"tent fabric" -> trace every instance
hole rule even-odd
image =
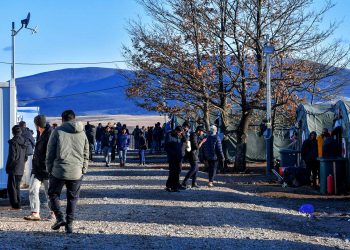
[[[323,128],[327,128],[330,130],[332,129],[334,117],[334,104],[316,104],[312,105],[308,104],[300,104],[297,110],[297,122],[299,130],[299,134],[304,141],[308,136],[310,132],[315,131],[318,135],[322,133]]]

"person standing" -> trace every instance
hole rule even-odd
[[[49,176],[47,171],[45,162],[46,158],[47,145],[52,132],[52,128],[46,123],[46,117],[43,115],[39,115],[34,118],[34,123],[39,133],[37,142],[35,148],[33,158],[33,166],[31,174],[29,192],[29,197],[31,213],[30,215],[24,217],[25,220],[31,220],[36,221],[41,219],[40,214],[40,200],[39,198],[40,188],[43,183],[44,188],[47,199],[49,202],[48,191],[48,182]],[[54,214],[52,212],[49,216],[49,218],[54,218]],[[48,201],[49,206],[50,208],[50,204]]]
[[[96,147],[95,154],[102,154],[102,151],[101,142],[104,131],[104,129],[102,125],[102,123],[99,123],[96,129]]]
[[[111,127],[107,126],[101,140],[101,144],[105,159],[106,167],[110,167],[112,151],[116,144],[116,137]]]
[[[19,124],[22,131],[22,137],[24,137],[26,139],[27,143],[27,150],[26,154],[27,160],[25,164],[24,174],[22,180],[23,184],[23,188],[28,188],[30,183],[30,178],[32,169],[32,165],[33,151],[35,144],[35,140],[33,136],[33,132],[28,128],[27,129],[26,122],[24,121],[19,122]]]
[[[187,187],[187,182],[191,177],[192,179],[192,188],[197,188],[199,187],[196,181],[197,171],[198,173],[199,157],[199,150],[206,141],[206,137],[201,140],[199,139],[203,136],[204,132],[203,133],[204,129],[202,126],[198,126],[195,132],[190,133],[189,139],[191,146],[191,150],[188,155],[188,159],[190,164],[190,169],[184,179],[182,183],[182,188],[186,189]]]
[[[318,160],[317,161],[318,155],[318,150],[317,135],[315,131],[313,131],[309,134],[309,138],[304,141],[302,145],[301,152],[301,156],[304,161],[306,165],[308,177],[307,175],[308,180],[310,180],[311,172],[312,174],[312,184],[314,188],[316,187],[317,177],[318,176],[319,178],[319,168],[320,168]]]
[[[93,154],[94,148],[96,141],[96,129],[94,125],[90,124],[90,122],[86,122],[88,123],[85,126],[85,131],[87,138],[89,142],[89,160],[92,161],[93,161]]]
[[[60,227],[65,226],[66,233],[72,233],[75,209],[79,198],[80,188],[83,176],[87,171],[89,158],[89,143],[84,131],[83,123],[75,121],[75,113],[71,110],[67,110],[62,113],[62,125],[54,130],[51,135],[47,146],[46,163],[47,170],[49,174],[49,194],[51,209],[54,213],[56,217],[56,222],[50,227],[54,230],[59,230]],[[60,207],[60,197],[63,186],[65,186],[67,190],[67,198],[66,221]]]
[[[139,143],[138,141],[139,147],[139,153],[140,165],[145,165],[145,152],[147,149],[147,143],[143,132],[141,130],[139,133]]]
[[[179,192],[180,184],[179,180],[181,171],[181,166],[183,158],[182,148],[184,142],[183,131],[181,126],[177,126],[174,130],[166,135],[165,146],[165,152],[166,150],[169,166],[169,175],[166,184],[166,191],[171,192]]]
[[[137,125],[133,132],[132,133],[132,134],[134,138],[134,149],[138,149],[140,148],[139,143],[141,128],[140,130],[139,125]]]
[[[330,135],[327,128],[323,128],[322,133],[322,134],[317,136],[316,141],[317,139],[318,149],[318,156],[319,158],[323,157],[323,146],[324,142],[326,139],[326,138],[330,137]]]
[[[127,156],[126,156],[130,141],[129,136],[127,132],[127,129],[123,127],[120,135],[118,135],[117,144],[117,149],[119,154],[120,166],[120,167],[124,167],[125,165]]]
[[[12,209],[17,210],[21,209],[20,185],[21,181],[24,171],[25,163],[27,159],[26,156],[27,146],[26,139],[21,136],[22,132],[21,128],[16,124],[12,129],[13,138],[8,141],[9,145],[9,151],[7,160],[6,165],[6,172],[8,175],[7,190],[9,199]]]
[[[204,152],[205,158],[208,161],[209,179],[208,187],[214,187],[213,183],[216,173],[217,169],[218,161],[223,161],[225,160],[222,148],[221,140],[218,135],[217,132],[217,127],[213,124],[210,128],[210,134],[207,139],[205,144],[204,145]]]

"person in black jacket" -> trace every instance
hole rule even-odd
[[[217,170],[218,160],[223,161],[225,160],[222,148],[221,140],[218,135],[217,132],[217,127],[213,124],[210,128],[210,135],[207,139],[204,145],[204,156],[207,161],[208,161],[209,173],[209,181],[208,185],[209,187],[213,187],[213,181]]]
[[[313,187],[316,187],[316,181],[317,175],[319,178],[319,170],[320,166],[319,165],[319,161],[317,160],[318,156],[318,144],[316,139],[317,135],[315,131],[312,131],[309,136],[309,138],[304,141],[302,145],[301,152],[301,156],[304,161],[306,165],[308,177],[307,175],[307,179],[309,180],[312,172],[312,181]]]
[[[112,149],[116,147],[116,138],[114,132],[111,128],[107,126],[105,129],[105,131],[102,137],[101,144],[104,154],[106,165],[106,167],[110,167],[111,159]]]
[[[99,123],[96,129],[96,145],[95,154],[102,154],[101,142],[104,131],[104,129],[101,123]]]
[[[168,179],[166,183],[166,191],[171,192],[179,192],[180,185],[179,180],[181,170],[182,158],[183,160],[182,147],[184,142],[183,131],[181,126],[177,126],[173,131],[167,134],[165,142],[165,150],[167,154],[169,165],[169,174]]]
[[[7,189],[10,203],[13,209],[17,210],[21,209],[20,189],[20,185],[22,177],[24,172],[25,162],[27,160],[26,155],[27,146],[26,139],[21,136],[22,132],[21,128],[16,124],[12,129],[13,138],[8,141],[9,145],[9,151],[6,166],[6,173],[8,174],[8,178]]]
[[[199,157],[199,150],[204,143],[206,142],[206,138],[205,138],[200,141],[199,142],[199,137],[202,137],[204,133],[204,129],[203,126],[197,126],[196,131],[191,133],[189,137],[190,142],[191,146],[191,150],[188,155],[188,159],[191,167],[187,174],[182,183],[182,188],[186,189],[187,187],[187,180],[191,178],[192,178],[192,188],[197,188],[199,187],[197,183],[196,182],[196,176],[198,171]]]
[[[41,186],[43,183],[46,196],[48,202],[48,182],[49,176],[47,171],[45,162],[46,158],[47,145],[52,131],[52,129],[49,124],[46,123],[46,117],[43,115],[39,115],[34,118],[34,123],[38,131],[38,137],[34,152],[32,163],[32,169],[30,182],[29,193],[29,197],[31,213],[30,215],[24,217],[24,219],[36,221],[41,219],[40,214],[40,202],[39,195]],[[54,220],[54,214],[50,212],[49,218]]]
[[[85,133],[87,138],[89,142],[89,160],[92,161],[93,161],[93,153],[96,141],[96,130],[95,126],[90,124],[90,122],[87,122],[86,126],[85,124]]]
[[[22,132],[21,136],[25,138],[28,145],[26,154],[27,158],[27,160],[25,164],[25,168],[24,173],[22,179],[23,188],[28,188],[30,183],[30,179],[32,167],[32,161],[33,151],[35,144],[35,140],[33,136],[33,131],[26,127],[26,122],[24,121],[18,122]]]

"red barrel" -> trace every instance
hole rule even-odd
[[[334,180],[332,175],[329,175],[327,178],[327,193],[330,194],[334,194]]]

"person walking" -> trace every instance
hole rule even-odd
[[[104,131],[104,127],[103,129],[102,123],[99,123],[96,129],[96,145],[95,154],[102,154],[102,149],[101,144],[102,138]]]
[[[182,126],[177,126],[174,130],[166,135],[165,144],[165,152],[166,150],[169,166],[169,173],[168,178],[166,184],[166,191],[171,192],[179,192],[180,184],[179,180],[181,171],[181,167],[183,156],[182,149],[184,141]]]
[[[216,174],[217,169],[218,161],[223,161],[225,160],[222,148],[221,140],[218,135],[217,132],[217,127],[213,124],[210,128],[210,134],[207,139],[204,145],[204,152],[205,158],[208,162],[209,180],[208,187],[212,187],[214,186],[213,182]]]
[[[65,226],[66,233],[72,233],[75,209],[79,198],[80,188],[83,177],[83,174],[87,173],[89,158],[89,143],[84,131],[83,123],[75,121],[75,113],[71,110],[67,110],[62,113],[62,125],[54,130],[51,134],[47,148],[46,161],[46,165],[49,176],[49,194],[51,209],[54,213],[56,217],[56,222],[50,227],[54,230],[59,230],[60,227]],[[65,186],[67,191],[66,221],[60,207],[60,197],[63,186]]]
[[[151,126],[152,127],[148,127],[146,135],[146,139],[147,141],[148,147],[150,150],[150,154],[153,154],[153,127]]]
[[[127,154],[127,152],[129,145],[130,142],[129,135],[127,132],[127,131],[126,127],[123,127],[120,135],[118,135],[117,144],[117,149],[119,154],[120,166],[120,167],[124,167],[126,162]]]
[[[34,118],[34,123],[36,127],[39,132],[38,139],[35,148],[33,158],[33,166],[31,174],[29,190],[29,198],[31,213],[30,215],[24,217],[25,220],[30,220],[34,221],[41,220],[40,213],[40,200],[39,198],[40,188],[43,183],[44,188],[49,208],[50,206],[48,192],[48,181],[49,177],[48,173],[46,169],[46,154],[48,142],[53,129],[46,123],[46,117],[43,115],[39,115]],[[48,218],[53,219],[55,218],[53,212],[51,212]]]
[[[145,137],[143,132],[141,130],[139,133],[139,139],[138,143],[139,147],[139,155],[140,165],[145,165],[145,152],[147,149],[147,145]]]
[[[309,134],[309,138],[304,141],[302,145],[301,152],[301,156],[304,161],[306,165],[308,177],[307,175],[308,180],[310,180],[311,172],[312,174],[312,184],[315,189],[316,187],[317,177],[317,175],[319,179],[319,167],[320,169],[319,163],[317,159],[318,157],[318,150],[317,135],[315,131],[313,131]]]
[[[188,155],[188,159],[190,164],[190,169],[186,175],[182,183],[182,188],[186,189],[187,187],[187,182],[191,177],[192,179],[192,188],[199,188],[199,187],[196,181],[199,163],[199,150],[206,141],[206,138],[200,139],[204,134],[204,129],[202,126],[198,126],[195,132],[190,133],[189,139],[191,146],[191,150]]]
[[[23,136],[26,140],[28,145],[26,154],[27,160],[25,164],[25,167],[23,176],[22,180],[23,186],[23,188],[28,188],[30,183],[30,179],[32,168],[33,151],[35,144],[35,140],[33,136],[33,131],[31,131],[28,127],[27,129],[26,122],[24,121],[19,122],[19,124],[22,131],[22,138]]]
[[[116,145],[116,137],[111,127],[107,126],[101,140],[101,144],[104,154],[105,159],[106,167],[110,167],[112,151],[113,147],[114,149]]]
[[[21,136],[22,132],[21,128],[16,124],[12,129],[13,138],[8,141],[9,145],[9,151],[7,160],[6,165],[6,172],[8,175],[7,190],[10,203],[13,210],[20,210],[21,208],[20,184],[24,171],[25,163],[27,159],[26,155],[27,149],[27,143],[25,138]]]

